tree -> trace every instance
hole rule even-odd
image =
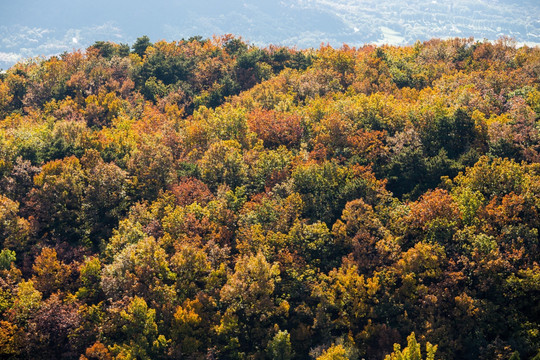
[[[78,298],[88,302],[95,301],[102,298],[101,281],[101,277],[102,265],[98,257],[91,257],[86,259],[78,268],[80,276],[79,280],[81,285],[75,294]]]
[[[379,266],[391,260],[399,249],[396,241],[392,236],[390,232],[383,224],[374,208],[370,205],[365,203],[362,199],[359,199],[348,202],[344,207],[341,219],[337,220],[332,229],[335,243],[352,252],[360,270],[369,273]]]
[[[157,325],[155,321],[156,311],[148,306],[144,299],[136,296],[131,301],[128,306],[127,310],[122,310],[120,314],[122,322],[121,330],[124,340],[122,343],[111,346],[111,352],[120,358],[148,360],[153,359],[165,353],[168,345],[168,341],[164,336],[159,334]]]
[[[384,360],[423,360],[421,359],[430,360],[434,360],[437,349],[437,345],[433,345],[428,342],[426,344],[426,354],[425,359],[422,355],[420,346],[417,342],[414,332],[407,337],[407,346],[402,350],[399,344],[394,344],[394,352],[386,356]]]
[[[342,256],[346,255],[348,249],[335,241],[332,237],[330,231],[325,223],[319,222],[310,225],[297,221],[291,228],[288,234],[291,250],[295,251],[305,259],[307,263],[324,271],[327,271],[339,265]]]
[[[177,184],[173,185],[171,191],[176,197],[177,201],[179,205],[184,206],[190,205],[195,202],[204,205],[208,202],[213,199],[213,195],[206,184],[196,178],[188,177],[189,178],[184,178]]]
[[[28,355],[38,359],[47,359],[78,356],[82,349],[78,348],[75,335],[73,336],[81,324],[81,318],[77,303],[63,302],[57,294],[54,294],[43,302],[37,312],[29,321],[27,328],[27,337],[25,340],[25,350]]]
[[[150,39],[148,36],[144,35],[144,36],[137,38],[135,42],[132,46],[133,52],[143,58],[148,47],[152,46],[152,42],[151,44]]]
[[[89,150],[81,160],[85,175],[85,187],[81,206],[83,226],[87,232],[88,237],[95,245],[100,240],[106,239],[110,237],[113,227],[117,226],[119,221],[126,212],[129,204],[129,199],[128,195],[131,184],[127,172],[123,170],[113,163],[108,163],[104,162],[96,151]]]
[[[15,252],[8,249],[3,249],[5,250],[0,251],[0,271],[3,270],[9,270],[11,266],[12,263],[15,262],[16,258],[16,254]]]
[[[35,289],[34,284],[32,280],[24,281],[23,279],[17,286],[17,295],[13,304],[12,311],[16,321],[18,324],[25,325],[29,318],[31,318],[42,305],[42,293]]]
[[[321,275],[319,283],[314,286],[312,295],[318,300],[316,312],[316,319],[317,327],[323,336],[329,336],[330,333],[335,334],[346,334],[350,331],[357,335],[368,322],[368,319],[374,316],[374,306],[377,302],[377,293],[381,288],[381,284],[378,277],[367,278],[363,275],[358,273],[358,267],[347,259],[345,259],[341,268],[330,271],[328,275]]]
[[[426,358],[424,342],[438,343],[437,356],[451,360],[534,358],[540,347],[540,267],[540,135],[539,47],[516,47],[507,38],[490,44],[467,39],[432,40],[410,46],[323,47],[304,51],[273,46],[261,48],[229,35],[207,39],[197,36],[177,41],[151,43],[147,36],[139,37],[132,47],[101,41],[86,49],[44,59],[25,60],[0,73],[0,358],[159,359],[178,358],[195,359],[382,359],[413,330],[419,339],[400,346],[389,358]]]
[[[95,127],[100,128],[108,125],[112,123],[114,118],[118,117],[122,112],[125,102],[120,98],[119,98],[115,92],[108,92],[102,87],[96,94],[89,95],[85,100],[85,105],[84,116],[89,127]]]
[[[102,57],[109,59],[113,56],[122,56],[124,57],[129,55],[129,45],[125,44],[117,44],[107,41],[108,42],[102,41],[97,41],[90,47],[97,49]]]
[[[17,157],[10,173],[0,180],[0,189],[2,189],[3,194],[13,200],[18,202],[21,204],[26,201],[26,197],[33,186],[34,185],[33,178],[41,169],[32,165],[30,161],[21,159],[23,157]]]
[[[415,241],[424,236],[426,240],[437,242],[446,246],[450,250],[452,239],[459,226],[460,213],[457,205],[447,191],[439,189],[427,192],[416,202],[410,204],[410,213],[405,220],[408,226],[408,230],[405,234],[405,246],[410,240]]]
[[[119,300],[126,296],[130,297],[139,296],[152,302],[153,306],[160,306],[160,311],[164,316],[172,314],[175,293],[172,289],[174,275],[170,270],[166,253],[156,240],[151,237],[146,237],[135,243],[129,245],[114,257],[114,261],[103,268],[101,279],[101,286],[106,296],[110,298]]]
[[[160,191],[166,189],[168,185],[174,181],[175,176],[171,149],[160,142],[145,141],[130,154],[127,166],[130,173],[133,177],[133,182],[136,198],[153,200],[157,197]]]
[[[419,184],[424,177],[427,170],[425,160],[424,149],[417,132],[412,128],[389,138],[390,145],[390,160],[385,164],[384,177],[388,179],[388,189],[398,197],[408,194],[415,196],[423,189],[419,189],[425,184]]]
[[[176,276],[176,292],[181,299],[194,298],[198,292],[205,289],[211,269],[211,265],[205,252],[201,249],[194,245],[184,244],[179,246],[178,250],[171,260],[171,268]]]
[[[203,356],[205,342],[209,341],[209,329],[211,324],[203,320],[209,320],[201,313],[204,311],[203,306],[199,300],[186,300],[182,305],[177,307],[174,317],[172,329],[172,346],[173,356],[181,357],[183,356],[190,357],[199,357]]]
[[[8,111],[8,107],[13,99],[13,95],[11,93],[10,95],[10,90],[7,83],[1,80],[0,81],[0,118],[4,118],[7,115]]]
[[[290,339],[290,334],[286,330],[284,331],[278,330],[278,331],[272,340],[267,344],[267,350],[268,358],[276,360],[288,360],[292,359],[293,354]]]
[[[241,148],[239,143],[230,139],[229,141],[220,141],[211,145],[199,162],[202,178],[211,190],[216,190],[220,184],[226,184],[233,189],[244,184],[246,180],[247,172],[247,167],[242,157]]]
[[[264,143],[267,148],[274,148],[283,145],[289,148],[298,147],[303,134],[303,128],[301,118],[299,115],[273,111],[274,110],[266,110],[256,109],[248,115],[248,124],[251,131],[255,132]]]
[[[89,347],[85,350],[85,355],[81,355],[80,360],[111,360],[113,359],[111,354],[107,347],[102,343],[98,341]]]
[[[288,307],[285,302],[278,304],[274,296],[275,284],[280,281],[278,264],[270,264],[260,252],[256,255],[245,256],[236,261],[235,272],[228,277],[227,282],[220,291],[220,298],[225,310],[219,326],[216,329],[218,334],[226,340],[225,349],[234,354],[240,352],[254,352],[257,348],[257,344],[264,344],[269,341],[271,335],[268,330],[268,325],[272,323],[272,318]]]
[[[19,330],[17,326],[7,321],[0,320],[0,356],[7,358],[15,358],[21,355],[21,341],[17,337]]]
[[[333,345],[324,351],[321,355],[317,357],[317,360],[345,360],[350,359],[348,358],[346,350],[344,346],[340,344],[336,345]]]
[[[382,182],[378,181],[369,169],[357,166],[342,166],[334,160],[320,164],[308,163],[296,167],[291,176],[294,182],[294,189],[300,194],[305,205],[305,216],[313,221],[320,220],[326,222],[329,226],[338,219],[346,203],[352,199],[363,198],[368,203],[375,203],[385,192]]]
[[[18,216],[19,210],[19,203],[15,202],[8,198],[0,194],[0,234],[1,238],[0,243],[0,247],[3,248],[13,249],[19,251],[25,250],[31,234],[31,227],[28,220]]]
[[[69,287],[67,282],[71,274],[71,268],[67,265],[57,259],[57,254],[55,249],[49,248],[43,248],[39,256],[36,258],[32,269],[34,273],[33,279],[35,286],[43,295],[47,297],[57,290],[61,290],[65,291]]]
[[[43,165],[41,173],[34,177],[35,187],[30,191],[28,204],[30,213],[37,220],[39,228],[39,235],[46,238],[74,243],[80,242],[84,237],[85,232],[81,220],[81,214],[84,189],[84,174],[79,160],[73,156],[60,160],[56,160]]]

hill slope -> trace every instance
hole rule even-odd
[[[210,40],[199,37],[181,41],[152,43],[142,36],[131,47],[99,41],[86,50],[34,62],[19,63],[0,76],[0,348],[1,358],[136,359],[310,359],[382,359],[408,340],[408,351],[434,352],[441,359],[533,358],[540,349],[539,329],[540,131],[540,48],[516,47],[505,39],[494,43],[460,39],[428,41],[405,47],[324,48],[303,51],[281,47],[257,48],[229,35]]]

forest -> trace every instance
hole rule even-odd
[[[470,360],[540,359],[540,47],[517,46],[513,40],[435,39],[406,46],[321,47],[307,50],[277,46],[258,47],[232,35],[153,42],[145,35],[131,45],[99,41],[88,48],[48,58],[27,59],[0,73],[0,359],[165,359]]]

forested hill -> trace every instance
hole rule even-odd
[[[43,60],[20,62],[0,75],[0,359],[314,359],[540,359],[540,48],[516,47],[509,39],[483,43],[468,39],[432,40],[407,47],[373,46],[302,50],[280,47],[258,48],[232,36],[153,43],[141,36],[132,46],[98,41],[88,49]]]

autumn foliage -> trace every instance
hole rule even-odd
[[[493,43],[464,39],[432,40],[406,47],[372,46],[301,50],[272,46],[262,49],[230,35],[153,43],[143,36],[132,46],[97,41],[91,48],[45,59],[22,61],[0,75],[0,359],[537,359],[540,355],[540,48],[517,47],[506,37]]]

